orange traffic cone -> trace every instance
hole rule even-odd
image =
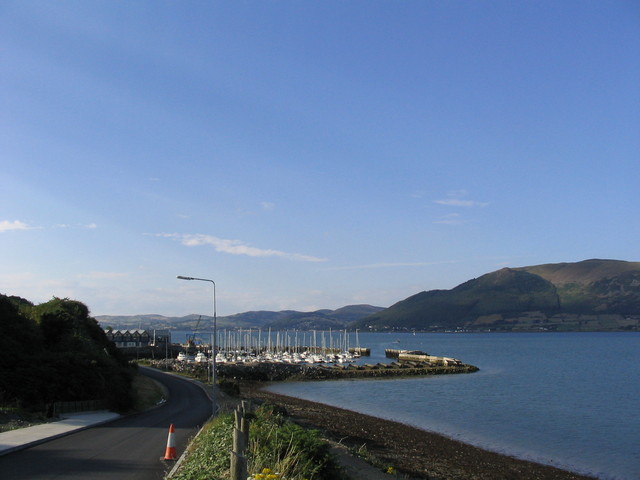
[[[164,460],[176,460],[177,458],[175,442],[175,436],[174,427],[172,423],[169,428],[169,432]]]

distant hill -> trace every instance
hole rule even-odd
[[[435,290],[418,293],[385,309],[369,305],[352,305],[333,310],[326,309],[313,312],[285,311],[251,311],[218,318],[218,328],[261,328],[309,330],[323,330],[344,328],[377,331],[397,330],[448,331],[611,331],[640,330],[640,262],[592,259],[579,262],[551,264],[502,269],[468,281],[450,290]],[[183,317],[172,317],[150,314],[129,316],[101,316],[95,317],[104,328],[110,326],[123,329],[142,328],[193,330],[198,326],[202,329],[210,328],[211,316],[190,315]]]
[[[335,310],[320,310],[313,312],[306,313],[300,312],[294,312],[280,319],[271,322],[265,325],[274,329],[320,330],[339,329],[345,328],[348,324],[375,313],[384,309],[382,308],[369,305],[357,305],[353,306],[348,306]]]
[[[583,313],[631,315],[640,313],[640,262],[629,262],[614,260],[605,260],[593,259],[575,263],[550,264],[531,267],[524,267],[522,270],[535,274],[553,283],[556,287],[563,311],[574,313]]]
[[[634,273],[640,272],[640,262],[632,262],[616,260],[589,259],[579,262],[569,263],[546,264],[535,266],[516,268],[513,270],[524,270],[530,273],[538,275],[553,283],[557,286],[572,283],[587,285],[595,282],[604,278],[612,278],[628,272]]]
[[[575,330],[638,330],[640,325],[640,262],[595,259],[572,263],[551,264],[516,268],[505,268],[468,281],[450,290],[435,290],[419,293],[399,302],[384,310],[354,322],[348,327],[373,330],[477,331],[482,330],[502,331]]]
[[[382,310],[384,308],[367,305],[352,305],[333,310],[326,309],[313,312],[302,312],[290,310],[276,312],[270,311],[252,311],[225,316],[217,317],[217,328],[261,328],[309,330],[323,330],[344,328],[350,323]],[[150,329],[163,329],[192,330],[196,328],[200,319],[199,328],[210,329],[212,317],[194,314],[182,317],[170,317],[154,314],[119,316],[110,316],[106,315],[94,317],[105,328],[110,326],[116,329],[133,329],[137,328]]]

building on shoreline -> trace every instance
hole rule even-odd
[[[171,343],[171,334],[169,330],[144,330],[140,329],[124,330],[105,329],[105,334],[109,340],[113,341],[118,348],[137,347],[159,346],[163,346]]]

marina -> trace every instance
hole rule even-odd
[[[357,361],[360,357],[369,355],[371,350],[360,346],[358,332],[336,331],[277,331],[254,329],[245,330],[223,330],[217,332],[215,363],[259,363],[264,362],[298,364],[345,364]],[[191,333],[181,345],[184,350],[179,352],[176,359],[182,362],[208,363],[213,361],[213,333]]]
[[[374,363],[371,357],[371,348],[360,346],[359,332],[337,331],[262,331],[258,329],[218,331],[216,346],[215,367],[217,377],[228,382],[258,381],[327,380],[362,378],[389,378],[466,373],[476,372],[478,368],[449,357],[439,357],[416,351],[409,352],[401,351],[393,352],[385,358],[376,357]],[[189,332],[180,332],[173,336],[184,342],[172,344],[172,355],[159,360],[156,356],[150,360],[150,364],[161,369],[176,371],[209,383],[213,364],[213,335],[205,331],[199,335]]]

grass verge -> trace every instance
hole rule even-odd
[[[321,437],[318,431],[306,429],[287,420],[271,405],[263,405],[257,409],[251,421],[248,447],[246,453],[248,460],[248,473],[256,478],[274,478],[290,480],[339,480],[344,478],[329,450],[329,446]],[[197,438],[190,445],[187,457],[178,471],[170,480],[225,480],[229,478],[230,453],[232,448],[232,433],[234,421],[232,414],[222,414],[208,423]],[[271,477],[259,477],[263,471],[273,472]]]

